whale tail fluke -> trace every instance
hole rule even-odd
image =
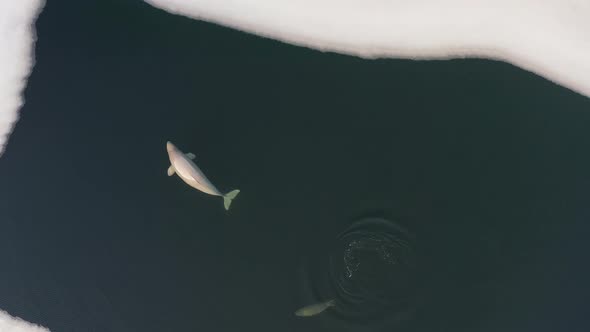
[[[239,194],[240,190],[232,190],[223,196],[225,210],[229,210],[231,204],[233,199]]]

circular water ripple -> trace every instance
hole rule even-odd
[[[336,306],[321,314],[329,320],[342,323],[340,328],[354,325],[356,329],[363,325],[372,330],[377,327],[390,328],[410,320],[416,306],[418,285],[418,262],[415,245],[415,240],[412,234],[397,223],[381,218],[364,218],[357,221],[337,236],[326,255],[320,255],[307,266],[306,282],[313,298],[317,301],[335,299]]]

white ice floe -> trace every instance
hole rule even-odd
[[[18,111],[24,101],[22,95],[28,77],[34,64],[33,49],[35,38],[34,22],[44,3],[44,0],[0,0],[0,156],[2,155],[6,141],[18,117]]]
[[[4,311],[0,310],[0,331],[3,332],[49,332],[50,330],[44,327],[34,324],[28,322],[16,317],[13,317]]]
[[[214,23],[289,43],[321,50],[371,58],[442,59],[468,57],[486,58],[506,61],[590,97],[590,0],[584,0],[144,0],[150,4],[172,13]]]

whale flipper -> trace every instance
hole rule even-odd
[[[175,171],[175,168],[171,165],[167,170],[167,175],[170,176],[174,175]]]

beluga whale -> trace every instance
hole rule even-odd
[[[232,202],[240,191],[236,189],[224,194],[219,191],[208,179],[195,163],[194,164],[195,155],[191,153],[184,153],[178,149],[175,145],[168,141],[166,146],[169,158],[171,164],[167,171],[167,175],[171,176],[176,173],[182,180],[190,186],[200,191],[211,195],[223,197],[224,205],[225,209],[228,210]]]
[[[321,303],[317,303],[306,306],[300,309],[295,312],[295,315],[301,317],[308,317],[317,315],[328,309],[328,308],[336,306],[336,302],[332,299]]]

